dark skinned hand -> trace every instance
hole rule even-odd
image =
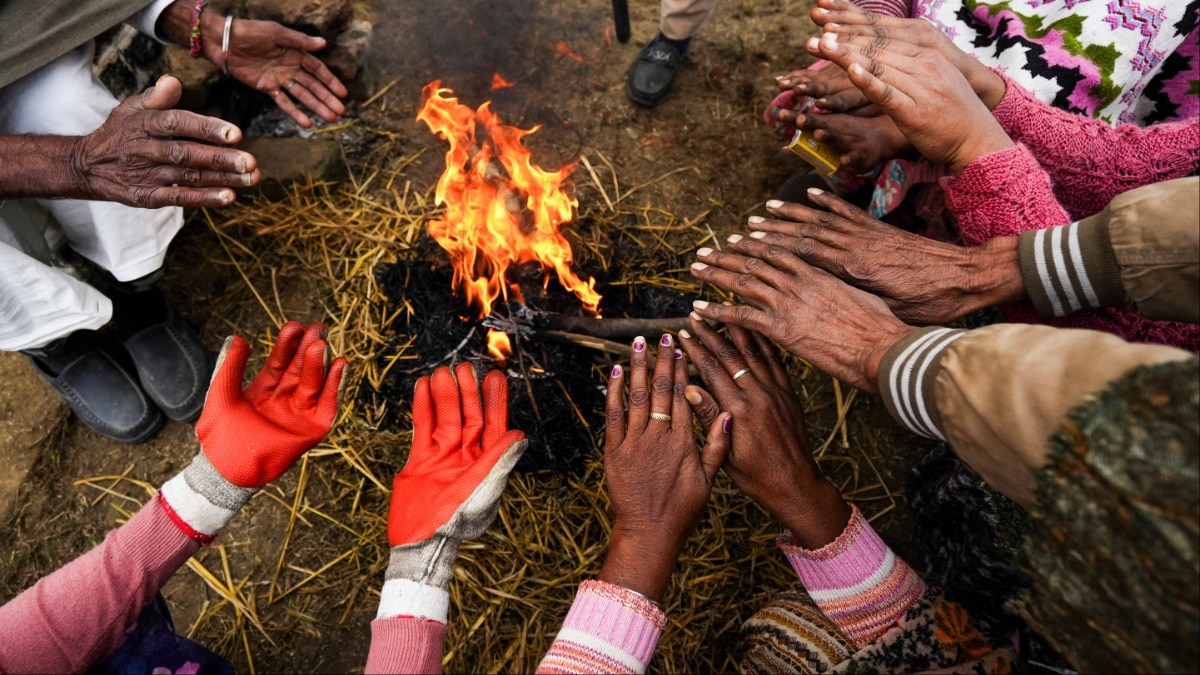
[[[786,202],[768,210],[774,218],[753,216],[748,219],[749,238],[734,234],[727,239],[734,252],[750,256],[764,245],[782,247],[810,264],[820,268],[857,287],[879,296],[901,321],[916,325],[945,324],[983,307],[1019,300],[1025,295],[1017,253],[1017,237],[996,238],[979,247],[968,248],[940,242],[903,231],[874,218],[831,193],[812,187],[807,197],[821,209]]]
[[[812,38],[807,46],[811,53],[829,59],[846,70],[852,82],[890,117],[918,151],[933,162],[946,165],[957,174],[971,161],[983,155],[1014,146],[1012,141],[957,68],[935,49],[883,38],[849,35],[843,36],[827,32],[820,39]]]
[[[700,248],[690,273],[698,279],[734,293],[751,304],[729,306],[701,301],[693,302],[695,312],[705,319],[735,325],[762,333],[792,353],[805,359],[821,370],[870,394],[878,391],[876,378],[880,362],[888,349],[914,330],[894,316],[883,301],[876,296],[848,285],[830,274],[810,265],[784,247],[747,239],[751,243],[746,253],[718,252],[708,248]]]
[[[872,104],[846,113],[830,113],[810,112],[802,114],[792,111],[780,110],[776,117],[781,121],[811,133],[815,139],[830,146],[839,153],[839,165],[856,173],[867,173],[884,162],[910,153],[912,147],[907,138],[896,125],[878,106]]]
[[[706,446],[698,449],[693,429],[693,413],[684,395],[687,378],[687,362],[676,348],[670,335],[662,335],[652,374],[647,371],[648,354],[644,338],[635,339],[629,371],[614,366],[608,385],[606,410],[605,474],[613,512],[613,526],[608,555],[598,577],[660,601],[685,542],[698,521],[730,445],[730,436],[723,428],[730,416],[720,413],[710,421]],[[628,380],[628,414],[624,408],[623,393]],[[651,412],[670,416],[667,421],[652,418]]]
[[[1004,96],[1006,88],[1004,81],[1000,76],[954,45],[948,36],[928,21],[917,19],[905,19],[872,13],[846,0],[818,0],[818,6],[811,11],[812,20],[827,32],[850,36],[854,35],[903,42],[937,51],[957,68],[989,110],[994,109]]]
[[[733,414],[732,445],[723,468],[738,488],[785,524],[799,544],[815,551],[836,539],[849,521],[851,510],[833,485],[824,479],[813,458],[805,427],[803,411],[775,346],[762,335],[730,324],[725,339],[696,314],[691,314],[691,331],[680,331],[681,346],[695,365],[711,394],[692,385],[684,391],[702,424],[711,425],[722,411]]]
[[[224,120],[172,109],[178,102],[183,88],[175,77],[164,76],[151,88],[122,102],[94,132],[79,138],[71,155],[74,190],[68,197],[114,202],[145,208],[171,206],[212,207],[228,205],[235,199],[234,189],[252,186],[261,180],[254,157],[243,151],[208,144],[229,145],[241,140],[241,130]]]
[[[849,79],[846,72],[830,63],[821,68],[794,70],[776,78],[777,84],[781,90],[791,90],[799,96],[806,96],[812,98],[816,107],[824,111],[833,112],[848,112],[860,107],[869,105],[870,101],[864,95]]]

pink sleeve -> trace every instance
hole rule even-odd
[[[1049,177],[1025,145],[1018,144],[1011,148],[987,154],[970,162],[958,177],[948,176],[941,179],[948,206],[958,221],[965,245],[974,246],[1000,236],[1015,236],[1026,231],[1044,229],[1072,222],[1070,217],[1057,202]]]
[[[665,615],[662,609],[642,596],[620,586],[597,580],[583,581],[557,637],[536,671],[542,674],[593,673],[644,673],[665,625]]]
[[[143,609],[170,578],[200,547],[200,543],[187,536],[170,520],[157,495],[122,526],[110,532],[101,544],[39,581],[0,609],[0,672],[81,672],[115,652]]]
[[[372,638],[365,670],[366,674],[385,673],[440,673],[447,626],[441,622],[418,617],[393,617],[371,621]]]
[[[912,4],[911,0],[850,0],[856,5],[865,10],[878,14],[900,18],[910,18],[912,15]]]
[[[846,529],[835,541],[816,551],[807,550],[794,543],[789,535],[780,536],[778,543],[810,596],[826,616],[860,648],[872,642],[898,622],[925,592],[925,584],[908,565],[887,547],[855,507]]]
[[[1006,94],[992,113],[1013,140],[1026,145],[1039,164],[1049,175],[1056,197],[1071,217],[1053,225],[1063,224],[1100,212],[1115,196],[1138,187],[1192,175],[1200,164],[1200,124],[1194,119],[1159,124],[1144,128],[1126,124],[1114,128],[1104,121],[1060,110],[1041,102],[1018,84],[1001,74],[1006,84]]]

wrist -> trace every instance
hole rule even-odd
[[[776,514],[786,529],[790,531],[793,540],[806,549],[817,550],[834,541],[845,529],[851,518],[852,510],[834,485],[822,478],[809,485],[798,485],[793,498]]]
[[[676,544],[672,538],[660,536],[656,537],[622,533],[615,525],[607,554],[597,578],[607,583],[618,585],[642,595],[654,602],[661,603],[683,544]]]
[[[881,362],[889,349],[913,332],[915,328],[897,320],[894,324],[882,328],[873,342],[867,350],[858,368],[865,380],[865,392],[870,393],[877,393],[877,378]]]
[[[0,136],[0,195],[8,197],[47,197],[84,198],[88,197],[86,173],[82,171],[82,143],[85,137],[75,136]]]
[[[222,43],[226,17],[217,13],[214,8],[206,8],[201,14],[200,18],[201,32],[201,47],[200,56],[219,68],[223,66]]]
[[[1021,300],[1026,297],[1019,257],[1019,237],[997,237],[979,246],[966,249],[969,286],[968,297],[963,315],[976,310]]]
[[[989,122],[983,132],[972,137],[972,142],[963,146],[948,163],[951,172],[956,176],[962,173],[969,163],[979,158],[992,153],[1012,148],[1015,144],[995,119],[988,111]]]
[[[258,490],[237,486],[224,477],[201,451],[185,469],[163,485],[159,494],[168,513],[175,524],[188,536],[208,545]]]

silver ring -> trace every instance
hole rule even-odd
[[[664,422],[671,422],[672,416],[668,414],[664,413],[655,412],[651,412],[649,416],[654,420]]]
[[[283,86],[284,91],[289,91],[293,87],[295,83],[294,79],[288,81],[288,83]]]
[[[744,368],[739,370],[732,375],[732,380],[735,381],[742,376],[749,372],[748,368]]]

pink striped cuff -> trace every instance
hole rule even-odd
[[[844,634],[861,647],[870,643],[900,621],[908,610],[924,593],[925,585],[912,569],[889,549],[862,516],[855,506],[849,524],[835,541],[816,551],[807,550],[794,543],[789,533],[781,536],[777,541],[805,588],[824,614],[837,624]]]
[[[911,0],[850,0],[856,5],[865,10],[878,14],[902,18],[910,18],[912,9],[912,4]]]
[[[539,666],[537,673],[644,673],[665,624],[665,615],[659,607],[645,598],[620,586],[597,580],[583,582],[555,641]]]

